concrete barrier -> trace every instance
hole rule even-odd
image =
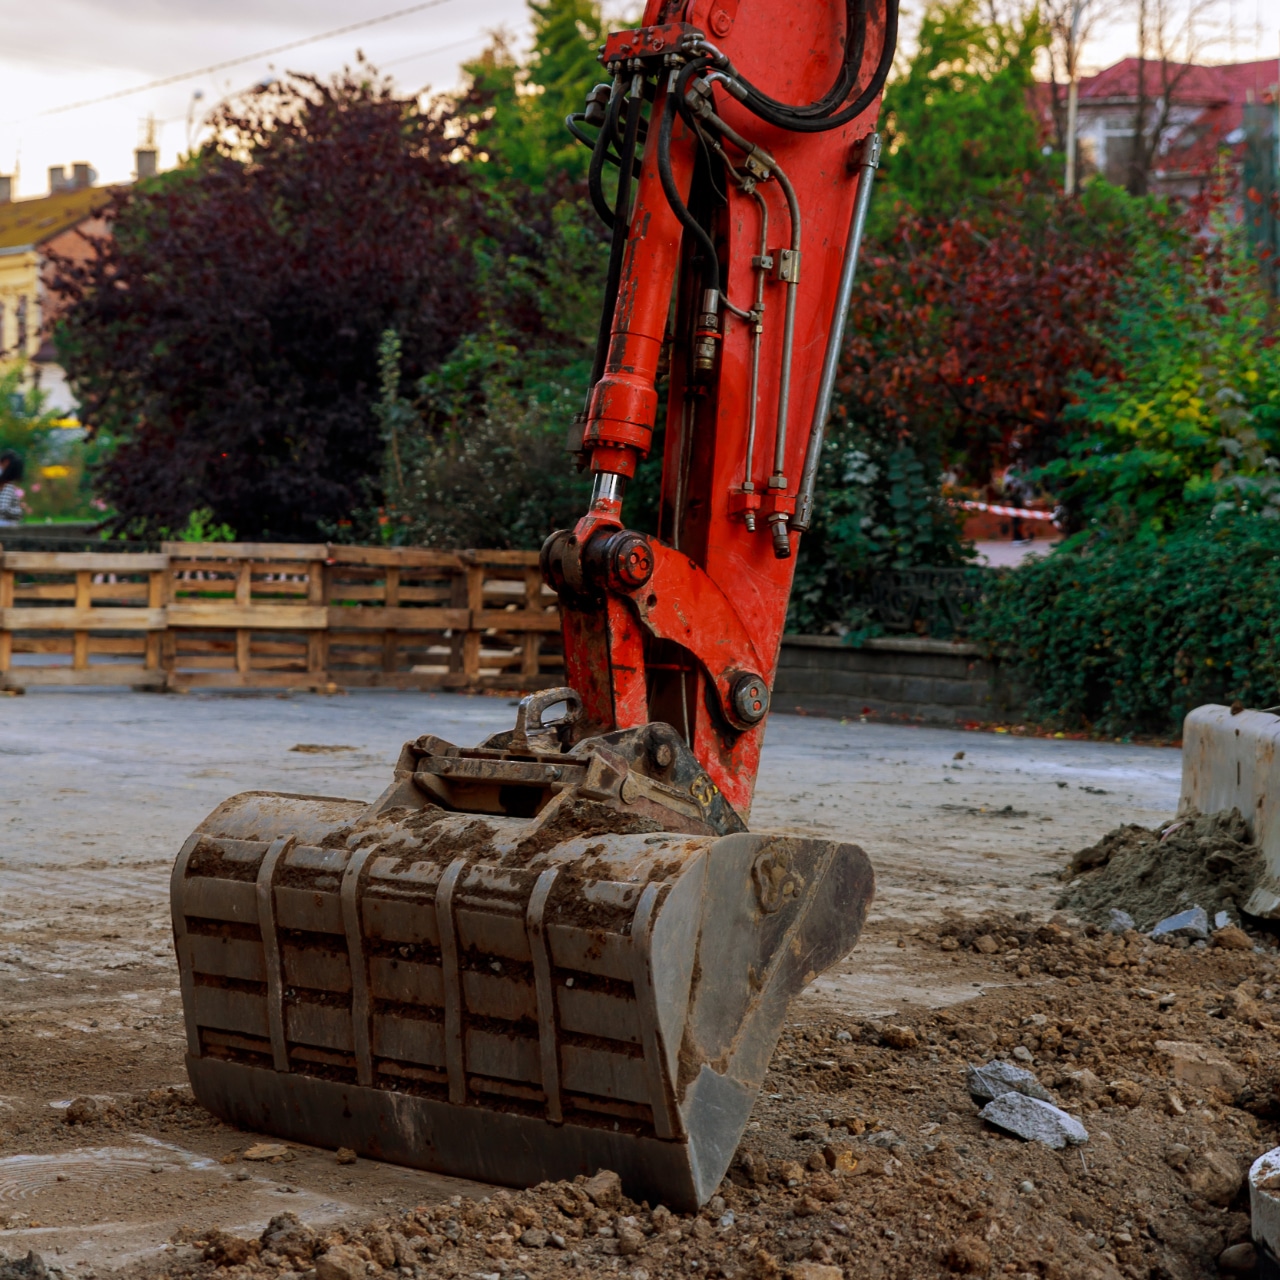
[[[999,668],[973,644],[920,637],[879,637],[855,649],[838,637],[787,635],[783,641],[773,701],[776,710],[840,716],[873,715],[884,718],[947,725],[1018,718],[1023,701],[1017,689],[1010,687]]]

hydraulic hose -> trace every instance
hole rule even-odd
[[[606,110],[606,117],[592,145],[592,155],[588,175],[588,188],[593,207],[607,227],[614,228],[614,214],[605,197],[603,186],[603,167],[606,161],[613,158],[608,155],[609,142],[616,132],[618,114],[623,97],[622,81],[619,76],[615,81]]]
[[[687,208],[675,182],[670,159],[670,148],[675,117],[689,81],[706,64],[694,62],[683,67],[667,94],[659,129],[657,160],[660,179],[667,200],[680,222],[699,244],[705,261],[705,288],[720,291],[720,265],[716,249],[710,235]]]
[[[781,118],[825,118],[837,110],[853,90],[864,53],[868,17],[866,0],[846,0],[846,39],[844,55],[836,81],[822,97],[808,106],[797,106],[774,99],[743,80],[749,99],[757,103],[765,110],[775,113]]]
[[[887,0],[884,37],[880,58],[869,82],[850,105],[833,114],[827,104],[837,88],[846,83],[844,71],[831,91],[818,102],[807,107],[786,106],[764,94],[741,76],[722,54],[713,59],[719,68],[727,71],[739,86],[741,102],[757,117],[788,131],[807,133],[824,132],[847,124],[863,112],[881,91],[891,68],[896,48],[899,16],[899,0]],[[864,37],[854,36],[854,3],[849,6],[850,35],[846,45],[846,68],[857,68],[848,55],[857,47],[859,65],[864,45],[866,14],[863,8],[858,23]],[[853,79],[848,79],[845,93],[852,89]]]
[[[606,366],[629,226],[629,212],[634,158],[638,131],[643,110],[643,78],[637,74],[633,79],[631,91],[626,97],[627,116],[618,177],[616,200],[610,223],[613,230],[603,304],[590,383],[591,388],[602,377]],[[603,137],[610,123],[607,118]],[[616,121],[616,111],[612,118]]]

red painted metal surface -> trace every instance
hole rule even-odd
[[[698,382],[690,369],[701,289],[682,227],[663,193],[657,165],[657,127],[670,81],[664,72],[652,107],[645,154],[637,187],[606,372],[591,397],[583,438],[592,471],[631,476],[651,445],[658,403],[659,357],[673,317],[660,521],[654,537],[655,573],[650,585],[632,594],[608,592],[594,604],[579,597],[564,604],[568,680],[583,693],[590,718],[623,727],[649,720],[666,720],[684,733],[708,773],[744,818],[750,810],[765,723],[743,728],[727,708],[734,675],[748,670],[773,685],[800,535],[791,531],[792,557],[776,558],[765,516],[794,509],[857,185],[856,164],[861,141],[874,129],[878,100],[858,119],[826,133],[794,133],[765,124],[721,88],[715,91],[715,110],[738,133],[769,152],[792,180],[802,216],[801,255],[788,428],[783,460],[784,486],[771,488],[787,286],[775,277],[766,282],[754,457],[746,459],[751,377],[751,326],[726,312],[715,375]],[[777,100],[803,105],[820,97],[835,79],[842,56],[846,8],[839,0],[789,7],[782,23],[768,5],[740,7],[736,0],[649,0],[644,32],[615,33],[606,46],[615,53],[679,41],[686,24],[706,33],[748,79]],[[727,201],[711,223],[728,300],[747,311],[754,304],[762,222],[758,199],[726,183]],[[670,146],[673,176],[686,199],[695,183],[699,141],[678,117]],[[769,214],[768,248],[775,261],[792,240],[788,208],[777,180],[758,185]],[[573,530],[579,547],[600,529],[625,525],[625,509],[599,503]],[[883,10],[870,17],[859,83],[867,83],[881,51]],[[747,529],[746,512],[758,513],[755,532]],[[756,492],[742,493],[747,478]]]

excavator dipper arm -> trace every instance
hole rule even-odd
[[[746,830],[799,537],[806,524],[878,144],[871,126],[896,35],[896,0],[795,0],[783,10],[759,0],[650,0],[640,29],[611,34],[600,56],[610,76],[569,127],[592,145],[591,198],[614,232],[591,397],[571,433],[571,448],[594,476],[591,505],[574,527],[550,536],[542,569],[561,597],[567,685],[524,698],[514,728],[465,749],[427,733],[404,746],[387,789],[374,803],[252,792],[222,803],[185,842],[173,870],[171,895],[192,1090],[204,1105],[239,1126],[460,1176],[521,1185],[614,1168],[631,1196],[689,1211],[715,1194],[745,1128],[792,997],[855,945],[874,887],[871,866],[857,845]],[[624,523],[626,488],[656,441],[663,413],[659,527],[641,532]],[[601,174],[618,164],[617,192],[608,200]]]
[[[562,597],[569,684],[584,687],[588,719],[606,729],[661,719],[679,727],[719,788],[745,817],[749,810],[795,564],[793,552],[808,515],[834,367],[878,144],[873,131],[875,105],[897,28],[894,7],[871,12],[866,2],[793,4],[784,11],[725,0],[650,0],[642,29],[611,34],[600,56],[614,78],[609,102],[623,105],[601,126],[597,149],[619,146],[624,185],[636,162],[629,147],[650,97],[633,203],[612,218],[619,278],[606,303],[594,388],[571,444],[596,481],[590,509],[573,529],[554,534],[544,553],[545,572]],[[665,399],[660,525],[655,537],[627,530],[624,519],[626,486],[651,448]],[[610,123],[625,108],[626,130],[609,136]]]

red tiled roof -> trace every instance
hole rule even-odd
[[[1173,103],[1184,108],[1200,108],[1190,119],[1178,119],[1166,134],[1166,148],[1156,161],[1156,168],[1184,172],[1200,169],[1211,163],[1219,146],[1241,144],[1236,132],[1241,127],[1246,103],[1274,102],[1280,85],[1280,59],[1217,65],[1171,64],[1166,68],[1148,59],[1144,72],[1144,88],[1153,108],[1168,82]],[[1138,89],[1138,59],[1129,56],[1093,76],[1080,78],[1079,99],[1081,111],[1097,110],[1109,103],[1129,107],[1136,102]],[[1032,100],[1046,128],[1051,125],[1052,86],[1038,83]],[[1065,102],[1066,86],[1058,86],[1060,101]]]
[[[1280,74],[1280,58],[1253,62],[1217,65],[1170,64],[1167,70],[1169,81],[1174,82],[1173,95],[1176,101],[1188,105],[1217,106],[1231,104],[1241,107],[1251,95],[1256,102],[1274,93]],[[1137,97],[1138,77],[1138,59],[1128,57],[1092,77],[1082,77],[1079,83],[1079,101],[1132,100]],[[1161,92],[1165,73],[1160,64],[1149,60],[1145,65],[1144,80],[1147,94],[1153,97]]]

